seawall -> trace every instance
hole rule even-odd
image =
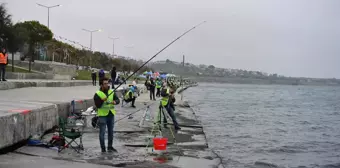
[[[11,80],[4,82],[0,82],[0,90],[6,90],[19,88],[34,87],[64,87],[77,86],[81,86],[92,85],[92,83],[91,81],[83,80],[36,80],[32,79],[34,80]]]

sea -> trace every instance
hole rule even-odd
[[[195,111],[204,128],[210,149],[214,150],[222,158],[224,167],[233,168],[340,168],[340,87],[318,86],[267,85],[226,84],[206,83],[200,83],[199,86],[190,88],[184,92],[184,99],[187,100]]]

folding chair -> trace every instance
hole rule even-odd
[[[66,147],[70,147],[76,151],[76,152],[80,153],[80,150],[84,150],[81,138],[82,138],[82,134],[79,129],[71,128],[71,130],[66,130],[70,128],[67,128],[65,120],[60,117],[59,120],[59,136],[63,138],[61,139],[64,139],[66,143],[66,145],[58,147],[58,152],[60,152],[66,148]],[[80,143],[78,144],[76,141],[76,139],[80,139]],[[72,146],[72,143],[76,144],[78,146]],[[69,139],[70,139],[70,141],[66,140]]]

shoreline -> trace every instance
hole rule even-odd
[[[215,77],[206,76],[202,77],[186,77],[194,81],[196,81],[202,83],[211,83],[232,84],[244,84],[265,85],[282,85],[303,86],[340,86],[340,81],[335,81],[331,79],[315,79],[311,78],[291,79],[290,78],[284,79],[279,78],[267,79],[252,78],[232,77]]]

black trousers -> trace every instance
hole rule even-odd
[[[131,106],[134,106],[136,98],[137,97],[134,97],[129,99],[125,99],[123,100],[127,103],[131,102]]]
[[[92,80],[93,86],[96,86],[96,76],[92,76]]]
[[[157,88],[156,97],[160,97],[160,89],[162,88]]]
[[[150,88],[150,100],[155,100],[155,88]]]
[[[5,74],[6,68],[6,64],[0,64],[0,69],[1,73],[0,71],[1,79],[4,80],[5,80]]]
[[[112,80],[111,84],[112,82],[112,89],[116,89],[114,87],[114,80]]]

